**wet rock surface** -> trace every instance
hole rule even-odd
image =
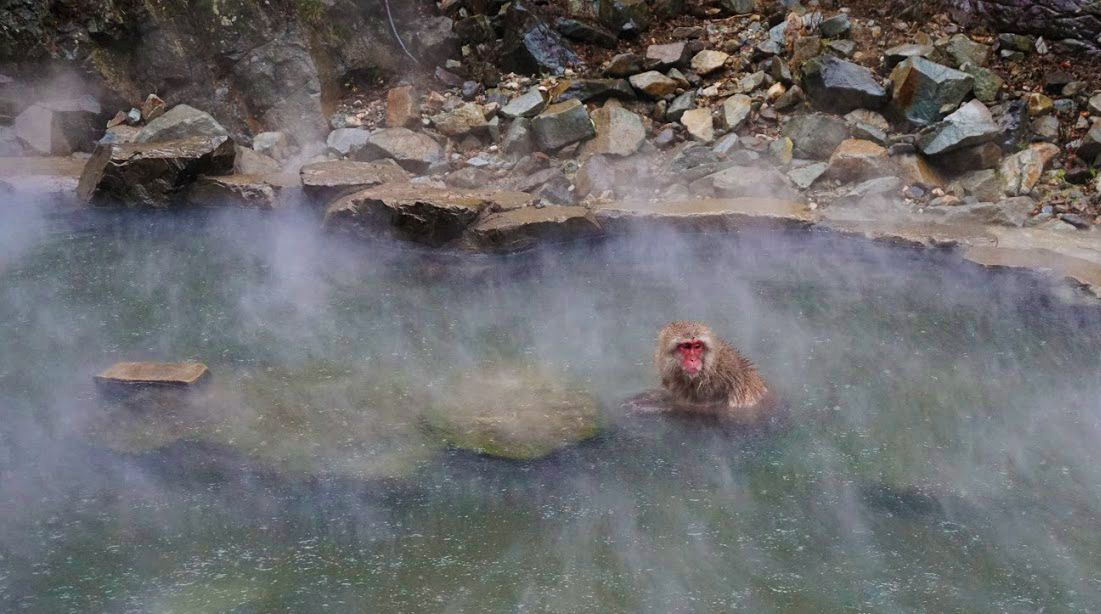
[[[595,436],[598,431],[596,401],[584,390],[564,380],[525,370],[487,369],[458,375],[448,384],[446,397],[435,401],[425,418],[428,428],[452,447],[489,456],[514,460],[535,460]]]
[[[234,145],[226,136],[214,137],[200,137],[153,143],[121,145],[100,145],[85,166],[81,176],[77,193],[80,201],[99,206],[117,206],[133,208],[164,208],[180,203],[184,189],[199,175],[224,175],[232,173],[235,155]]]

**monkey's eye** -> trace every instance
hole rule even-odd
[[[687,351],[692,349],[694,345],[690,342],[684,342],[677,345],[678,349],[683,351]]]
[[[696,342],[692,344],[692,349],[698,350],[702,350],[703,348],[703,343],[699,341],[696,341]]]

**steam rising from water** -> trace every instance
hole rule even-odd
[[[309,216],[263,217],[247,212],[49,219],[26,207],[5,207],[0,221],[0,611],[56,612],[589,611],[865,611],[1088,612],[1101,605],[1097,459],[1101,316],[1049,302],[1046,283],[1022,274],[992,274],[944,257],[809,235],[698,236],[657,233],[506,257],[441,254],[388,243],[349,243],[320,234]],[[429,449],[397,480],[356,479],[354,472],[426,442],[416,423],[418,385],[439,390],[450,373],[488,363],[549,364],[588,386],[607,406],[607,436],[539,464],[514,464]],[[614,401],[654,384],[649,366],[652,338],[663,321],[705,319],[758,363],[766,377],[792,401],[799,422],[787,433],[761,441],[671,422],[637,422],[615,415]],[[189,359],[206,361],[216,375],[217,425],[234,424],[235,444],[279,450],[254,465],[214,448],[178,442],[137,455],[113,453],[88,432],[104,418],[90,375],[118,359]],[[923,515],[866,497],[867,487],[884,484],[901,492],[916,485],[936,504]],[[271,428],[265,423],[303,404],[316,419]],[[117,428],[157,422],[157,415],[114,414]],[[347,432],[369,440],[347,443]]]

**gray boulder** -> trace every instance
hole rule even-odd
[[[850,21],[848,13],[841,13],[837,15],[823,20],[819,25],[819,30],[822,36],[826,38],[833,38],[847,34],[850,28]]]
[[[545,104],[545,100],[543,95],[537,87],[532,87],[523,94],[514,98],[501,108],[500,112],[503,116],[508,118],[525,117],[533,117],[538,114]]]
[[[971,146],[989,142],[998,137],[1001,131],[995,122],[988,108],[978,100],[972,100],[947,117],[940,123],[921,137],[919,144],[922,153],[929,156],[944,154]]]
[[[331,131],[326,140],[327,147],[332,153],[341,157],[356,157],[367,145],[370,138],[370,132],[364,129],[356,128],[341,128]]]
[[[858,108],[876,109],[883,106],[888,100],[888,94],[878,82],[872,72],[859,65],[831,56],[818,56],[805,62],[801,69],[803,80],[803,88],[812,105],[819,110],[839,114],[843,114]]]
[[[816,160],[827,160],[840,144],[850,136],[850,127],[844,120],[828,115],[815,113],[803,115],[792,118],[784,127],[783,134],[791,139],[794,143],[795,151],[798,156]]]
[[[892,72],[890,78],[893,84],[891,106],[894,111],[912,123],[918,125],[924,125],[937,121],[957,108],[967,94],[971,92],[975,79],[968,74],[930,61],[920,57],[912,57],[899,64]]]
[[[572,143],[590,138],[596,134],[593,124],[583,104],[576,99],[552,105],[541,114],[532,120],[532,130],[535,144],[541,150],[555,150]]]
[[[192,137],[223,137],[228,136],[227,130],[209,114],[185,104],[178,104],[144,126],[136,137],[135,142],[140,143],[148,143],[168,141]]]
[[[403,168],[414,173],[424,173],[433,164],[443,159],[443,148],[435,141],[426,135],[401,127],[380,130],[371,134],[368,140],[369,147],[364,148],[364,153],[369,152],[375,156],[393,159]]]

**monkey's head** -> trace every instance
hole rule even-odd
[[[674,321],[666,325],[659,333],[655,359],[656,366],[663,377],[678,376],[690,379],[698,378],[709,369],[712,360],[715,341],[714,335],[708,326],[700,322],[690,321]]]

